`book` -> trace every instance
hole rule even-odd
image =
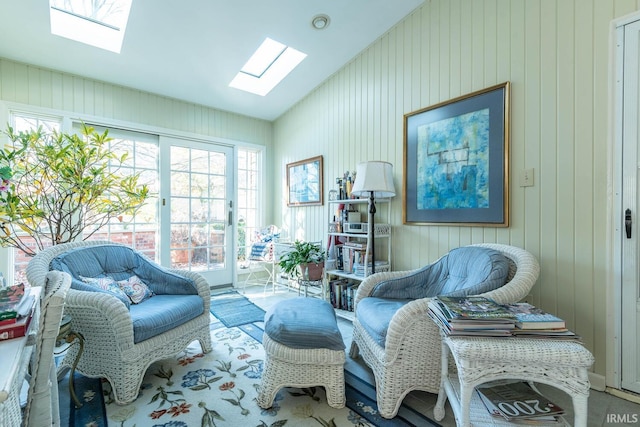
[[[25,287],[23,283],[19,284],[5,287],[0,289],[0,303],[11,302],[18,302],[24,297],[25,291]]]
[[[581,336],[580,336],[569,330],[564,328],[558,329],[521,329],[515,328],[512,332],[515,337],[525,338],[532,339],[551,339],[560,340],[581,341]]]
[[[29,311],[26,315],[18,317],[15,323],[0,326],[0,341],[9,340],[9,339],[18,338],[26,335],[29,329],[30,324],[32,319],[35,308],[35,298],[30,298],[29,301],[31,301],[31,306]]]
[[[29,301],[27,301],[29,293],[28,288],[25,290],[25,285],[21,283],[21,284],[11,286],[0,289],[0,321],[17,318],[20,315],[24,315],[28,312],[29,306]]]
[[[348,241],[343,243],[344,246],[354,248],[361,250],[366,250],[367,244],[366,242],[358,242],[352,241]]]
[[[2,320],[0,320],[0,326],[3,326],[16,323],[17,319],[17,317],[12,317],[14,318],[9,318]]]
[[[554,421],[556,416],[562,415],[565,411],[560,407],[539,393],[526,382],[498,382],[488,383],[477,387],[476,390],[489,412],[494,416],[498,415],[511,422],[521,420]]]
[[[514,303],[512,304],[505,304],[505,307],[516,316],[516,327],[523,329],[557,329],[566,327],[565,321],[558,317],[528,303]]]

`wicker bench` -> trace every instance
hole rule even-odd
[[[265,330],[263,338],[263,344],[265,351],[265,367],[257,401],[259,406],[263,408],[271,407],[278,391],[283,387],[304,387],[321,386],[325,387],[328,404],[335,408],[342,408],[345,404],[344,368],[345,358],[345,349],[333,309],[329,303],[320,299],[299,297],[283,301],[277,304],[265,314]]]

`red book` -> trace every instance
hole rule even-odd
[[[0,341],[8,340],[10,339],[22,337],[26,335],[33,317],[35,303],[28,315],[18,318],[15,323],[0,326]]]
[[[14,318],[10,318],[2,320],[0,320],[0,326],[10,325],[11,324],[15,324],[17,320],[15,317]]]

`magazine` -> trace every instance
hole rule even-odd
[[[515,322],[515,315],[503,306],[490,299],[479,296],[451,297],[442,296],[436,297],[447,313],[451,322],[474,320],[490,320],[494,321],[500,319],[510,322]]]
[[[484,317],[476,318],[473,316],[462,317],[455,313],[456,308],[450,308],[450,306],[441,300],[441,297],[430,298],[428,314],[446,335],[453,336],[483,336],[506,337],[512,336],[512,331],[515,327],[514,319],[508,319],[501,317]],[[477,297],[468,297],[475,300]]]
[[[499,415],[511,422],[521,420],[536,419],[539,421],[554,421],[556,416],[564,414],[564,410],[560,407],[536,391],[526,382],[501,382],[488,383],[477,387],[476,389],[482,401],[492,415]]]

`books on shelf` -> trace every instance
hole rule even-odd
[[[535,330],[544,329],[557,329],[566,327],[565,321],[558,317],[528,303],[515,303],[505,305],[516,317],[516,326],[521,329]]]
[[[565,413],[563,409],[532,388],[529,383],[521,381],[516,382],[498,381],[476,386],[476,391],[489,413],[493,416],[505,419],[510,422],[533,425],[537,424],[552,425],[556,423],[560,424],[559,417]]]
[[[353,304],[355,299],[355,295],[357,291],[358,284],[350,283],[344,279],[338,279],[334,280],[331,280],[328,287],[329,291],[329,298],[330,302],[334,308],[350,311],[354,310]]]

